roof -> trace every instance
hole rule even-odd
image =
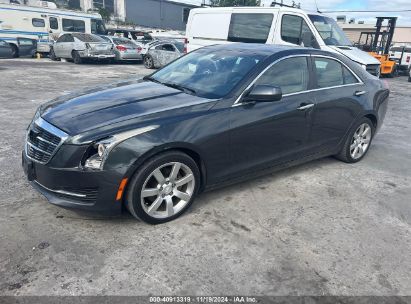
[[[254,10],[252,11],[271,12],[283,11],[290,12],[303,13],[308,14],[312,14],[324,16],[323,14],[314,11],[310,11],[296,8],[284,7],[257,7],[247,6],[244,6],[240,7],[203,7],[195,9],[196,13],[202,10],[207,11],[243,11],[241,10],[247,11]]]
[[[201,6],[197,5],[196,5],[183,2],[179,2],[171,0],[150,0],[153,1],[162,2],[173,4],[180,6],[193,8],[197,8]]]

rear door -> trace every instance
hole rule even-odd
[[[37,48],[37,44],[36,40],[27,38],[17,38],[17,40],[19,48],[19,56],[23,57],[28,56],[34,56],[35,53]]]
[[[316,86],[316,96],[312,119],[312,127],[310,139],[310,146],[314,149],[332,149],[336,148],[362,109],[360,104],[364,103],[362,99],[366,99],[369,94],[366,87],[359,77],[352,72],[345,64],[335,58],[322,56],[312,56],[314,75]]]

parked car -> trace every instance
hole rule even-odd
[[[166,65],[172,61],[183,55],[184,55],[184,44],[176,41],[172,42],[168,41],[162,41],[153,43],[147,47],[147,49],[144,55],[144,66],[149,69],[158,68]]]
[[[11,45],[5,41],[1,39],[0,40],[0,58],[13,58],[13,49]]]
[[[408,72],[408,82],[411,82],[411,67],[410,65]]]
[[[25,38],[17,38],[16,40],[16,44],[11,44],[2,39],[0,39],[0,58],[26,57],[34,57],[36,53],[37,45],[37,41],[33,39]]]
[[[108,35],[113,36],[126,38],[142,44],[148,43],[149,42],[153,40],[153,38],[150,34],[150,33],[143,31],[124,29],[108,29],[107,31]]]
[[[268,169],[284,167],[331,155],[347,163],[356,163],[365,157],[375,135],[383,123],[387,107],[389,91],[385,83],[371,75],[354,62],[337,54],[314,49],[255,44],[226,44],[201,48],[180,58],[145,78],[60,97],[39,107],[28,129],[23,157],[23,167],[32,185],[52,203],[60,206],[105,212],[120,212],[124,206],[136,217],[153,224],[166,222],[180,216],[192,203],[200,191],[254,176]]]
[[[397,67],[398,72],[403,74],[407,73],[409,68],[411,64],[411,45],[409,44],[397,44],[390,48],[390,59],[396,61],[398,69]]]
[[[107,42],[102,38],[97,35],[80,33],[65,33],[59,37],[50,50],[50,58],[53,60],[57,60],[61,58],[70,59],[75,63],[78,64],[82,63],[85,59],[102,60],[110,60],[115,58],[115,56],[112,44]]]
[[[115,60],[118,61],[139,60],[143,60],[143,56],[141,52],[144,46],[126,38],[122,38],[113,36],[100,36],[105,40],[110,43],[114,45]]]

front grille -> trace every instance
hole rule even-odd
[[[366,71],[373,75],[378,76],[380,73],[380,65],[378,64],[374,64],[372,65],[367,65],[366,67]]]
[[[26,139],[26,152],[28,157],[36,161],[44,164],[48,162],[53,156],[64,139],[64,135],[65,133],[57,129],[46,122],[40,118],[33,122],[28,131]],[[55,133],[59,133],[58,135]]]

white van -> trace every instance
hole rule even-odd
[[[407,43],[408,44],[394,44],[390,49],[390,59],[396,61],[398,64],[398,71],[408,73],[408,71],[411,65],[411,44]]]
[[[199,8],[190,10],[186,31],[186,47],[188,52],[207,45],[235,42],[279,44],[284,45],[297,45],[316,48],[342,54],[356,62],[372,74],[378,76],[380,71],[380,62],[372,56],[354,47],[339,26],[333,19],[317,13],[308,13],[300,9],[281,6],[283,7],[235,7],[213,8]]]
[[[0,4],[0,38],[12,45],[16,54],[18,54],[18,38],[29,38],[37,40],[37,51],[41,53],[49,53],[49,40],[56,40],[62,32],[76,32],[100,34],[106,34],[106,29],[103,20],[99,14],[88,14],[74,11],[51,8],[30,6],[15,4]]]

